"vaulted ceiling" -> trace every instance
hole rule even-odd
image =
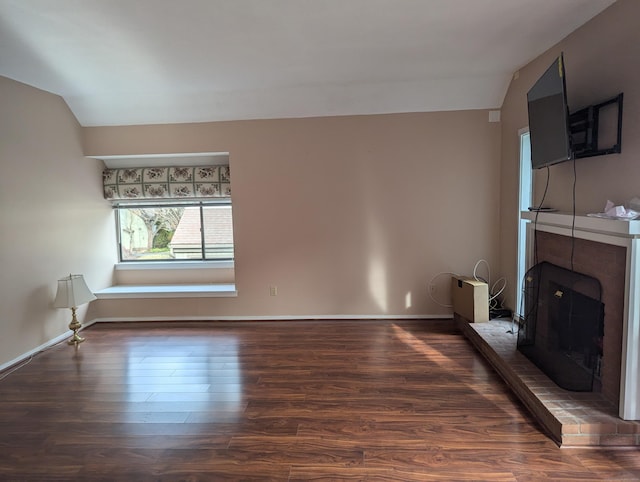
[[[0,0],[0,75],[61,95],[83,126],[140,124],[470,109],[499,108],[513,73],[614,2],[610,0],[29,0]]]

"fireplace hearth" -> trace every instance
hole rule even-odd
[[[523,289],[524,315],[518,335],[517,348],[560,387],[568,390],[582,392],[601,391],[600,376],[600,369],[602,365],[604,326],[604,305],[601,300],[602,290],[599,280],[591,276],[569,270],[548,262],[541,262],[530,269],[525,276]]]
[[[533,260],[544,261],[597,278],[602,286],[602,301],[606,307],[604,325],[605,335],[603,339],[601,372],[602,396],[619,407],[619,416],[624,420],[640,420],[640,319],[640,220],[618,220],[559,213],[537,213],[521,212],[522,219],[530,220],[527,227],[527,258],[529,266],[534,266]]]
[[[521,213],[522,218],[530,221],[527,227],[527,263],[532,267],[534,259],[554,264],[598,279],[602,287],[602,301],[606,307],[604,326],[605,333],[598,351],[602,353],[601,364],[595,368],[601,372],[602,391],[596,392],[598,379],[594,374],[594,392],[577,392],[561,388],[517,348],[516,324],[495,320],[485,323],[469,323],[464,320],[455,319],[461,330],[496,369],[540,423],[561,446],[627,446],[640,447],[640,327],[640,220],[628,221],[607,219],[563,213],[531,213],[526,211]],[[566,282],[556,282],[554,293],[560,286],[563,294],[572,290],[572,297],[586,296],[578,287]],[[565,320],[573,304],[569,303],[559,308]],[[600,311],[592,307],[585,310],[591,312]],[[537,242],[534,256],[534,237]]]

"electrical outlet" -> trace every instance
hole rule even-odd
[[[278,292],[277,286],[270,286],[269,291],[270,292],[270,296],[277,296]]]

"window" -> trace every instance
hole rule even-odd
[[[530,134],[527,128],[519,130],[520,140],[520,181],[519,185],[518,238],[517,271],[517,279],[521,290],[525,274],[531,263],[527,261],[526,236],[528,222],[521,217],[521,212],[526,211],[532,204],[532,177],[531,154]],[[523,316],[523,299],[521,294],[516,297],[516,312],[519,316]]]
[[[231,202],[226,201],[217,201],[176,203],[135,204],[119,204],[115,205],[120,262],[140,261],[205,260],[233,260],[234,254]]]

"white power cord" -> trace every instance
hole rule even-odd
[[[503,293],[507,286],[507,282],[506,277],[501,277],[492,284],[491,283],[491,271],[489,263],[484,259],[479,259],[475,264],[473,270],[473,278],[477,281],[485,282],[490,287],[489,294],[489,301],[490,308],[493,301],[495,300]],[[441,306],[446,307],[452,307],[452,304],[446,304],[439,301],[434,297],[432,288],[436,279],[443,275],[459,276],[455,273],[451,272],[440,272],[431,278],[428,287],[428,294],[432,301]],[[479,268],[483,263],[486,268],[487,274],[486,280],[478,275],[478,270]],[[503,283],[500,289],[496,292],[499,283]]]
[[[480,281],[485,282],[488,284],[490,284],[491,277],[490,266],[488,262],[484,259],[479,259],[474,266],[473,271],[473,277],[476,281]],[[477,273],[478,268],[481,263],[484,263],[486,267],[487,271],[487,278],[485,279],[479,277]]]
[[[505,277],[500,277],[491,287],[490,293],[494,293],[490,296],[489,301],[492,301],[498,297],[499,295],[503,293],[506,288],[507,284],[507,281]],[[499,291],[496,294],[495,292],[496,287],[502,280],[503,284]]]
[[[28,359],[20,363],[1,375],[0,377],[0,381],[4,380],[7,377],[14,372],[30,363],[33,359],[35,355],[31,355]]]
[[[0,381],[4,380],[7,377],[19,369],[29,364],[35,357],[44,352],[60,344],[66,340],[60,340],[60,341],[40,350],[37,352],[30,355],[27,359],[20,362],[6,371],[0,375]]]

